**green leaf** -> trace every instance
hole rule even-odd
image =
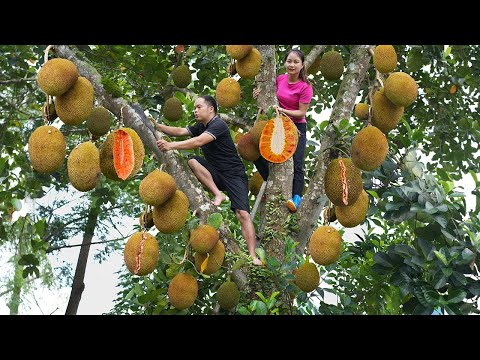
[[[207,222],[210,225],[216,229],[218,229],[221,225],[223,221],[223,216],[219,213],[215,212],[217,213],[213,213],[208,217]]]
[[[246,307],[242,306],[238,308],[237,311],[240,315],[250,315],[250,313]]]
[[[433,280],[434,288],[438,290],[439,289],[446,285],[447,281],[447,277],[441,272],[443,271],[438,271],[435,275],[434,279]]]
[[[130,300],[135,294],[135,289],[131,289],[127,295],[125,296],[125,300]]]
[[[366,192],[373,196],[375,199],[379,199],[379,197],[376,191],[372,190],[367,190]]]
[[[466,295],[466,293],[464,290],[460,289],[452,289],[454,290],[449,290],[447,299],[449,304],[453,303],[457,303],[461,302],[465,299]]]
[[[19,199],[13,198],[11,201],[12,206],[18,211],[20,211],[22,208],[22,203]]]
[[[373,258],[376,263],[385,267],[389,268],[393,268],[394,266],[390,261],[390,259],[387,254],[386,254],[382,252],[378,252],[374,254]]]
[[[436,255],[438,259],[442,261],[443,264],[447,266],[448,264],[448,262],[446,258],[441,252],[434,250],[434,254]]]
[[[329,122],[328,120],[324,120],[326,121],[322,121],[319,126],[320,131],[324,131],[327,126],[328,126]]]
[[[241,258],[237,260],[232,267],[232,271],[240,269],[245,263],[245,259]]]
[[[347,128],[349,124],[349,120],[345,118],[345,119],[340,120],[339,125],[339,129],[343,130],[343,129]]]
[[[452,48],[450,46],[446,48],[444,52],[444,56],[445,58],[448,57],[451,52]]]

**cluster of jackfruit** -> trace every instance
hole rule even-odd
[[[225,255],[225,247],[221,240],[220,242],[218,231],[213,226],[206,224],[199,226],[191,232],[189,241],[192,248],[195,252],[195,258],[194,256],[196,270],[207,275],[211,275],[219,270],[223,263]]]

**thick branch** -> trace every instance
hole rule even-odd
[[[338,126],[340,120],[345,118],[349,119],[353,110],[355,103],[361,84],[365,79],[371,57],[368,51],[368,45],[359,45],[352,48],[350,59],[343,77],[335,103],[333,107],[327,130],[321,141],[320,153],[318,156],[314,174],[309,183],[308,189],[303,199],[302,205],[299,210],[298,214],[300,219],[299,224],[300,231],[297,237],[299,242],[298,251],[302,252],[306,245],[312,232],[317,226],[318,219],[325,204],[324,179],[326,168],[330,161],[330,156],[331,148],[335,142],[335,132],[331,125],[334,124]]]
[[[29,81],[36,81],[36,77],[32,77],[30,78],[24,78],[14,79],[4,80],[0,80],[0,84],[4,84],[17,83]]]
[[[308,54],[305,58],[305,68],[307,68],[308,69],[317,58],[319,56],[323,53],[326,47],[326,45],[315,45]]]

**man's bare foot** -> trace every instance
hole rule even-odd
[[[254,265],[263,266],[263,264],[261,260],[256,257],[254,257],[252,258],[253,262]]]
[[[226,201],[226,196],[222,193],[218,194],[220,195],[215,196],[215,198],[212,203],[214,204],[212,205],[219,206],[225,199]]]

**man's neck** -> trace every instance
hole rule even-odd
[[[205,127],[212,119],[216,117],[216,113],[215,115],[214,113],[210,119],[203,122],[202,122]]]

